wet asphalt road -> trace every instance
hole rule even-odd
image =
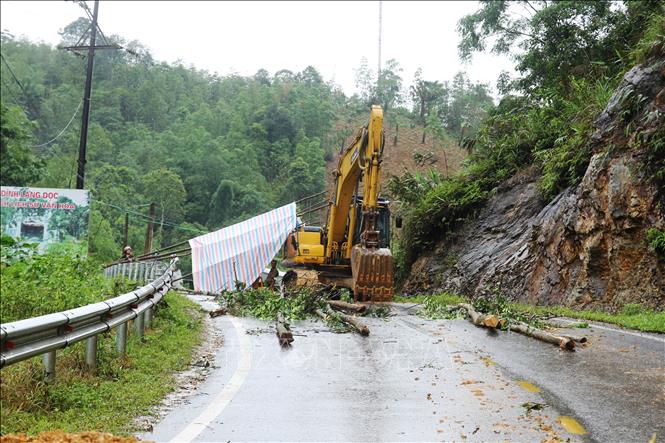
[[[228,441],[546,441],[647,442],[654,432],[665,438],[665,337],[624,331],[605,326],[571,330],[575,335],[586,334],[591,344],[572,353],[518,334],[505,332],[490,333],[463,320],[428,321],[411,314],[407,305],[395,306],[389,319],[364,318],[371,330],[369,338],[353,334],[335,334],[319,321],[294,322],[295,343],[285,350],[278,345],[273,324],[249,318],[217,317],[212,323],[224,333],[224,344],[215,355],[215,368],[204,383],[185,400],[185,404],[165,416],[150,433],[139,436],[145,440],[214,442]],[[524,403],[542,404],[544,408],[527,413]]]

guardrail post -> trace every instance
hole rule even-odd
[[[86,357],[85,355],[87,369],[92,371],[92,370],[96,369],[97,363],[97,348],[98,338],[95,334],[95,336],[89,337],[86,342]]]
[[[119,325],[117,329],[116,336],[116,345],[118,354],[122,357],[126,356],[127,333],[128,327],[128,323],[126,322]]]
[[[54,350],[43,354],[44,373],[44,377],[45,381],[50,381],[54,380],[55,376],[56,351]]]
[[[151,307],[147,309],[146,310],[144,314],[145,316],[144,320],[145,324],[144,325],[146,329],[150,328],[151,323],[153,318],[153,308]]]
[[[144,318],[145,318],[143,313],[142,313],[138,315],[137,316],[135,320],[135,328],[137,335],[141,341],[142,339],[143,341],[144,331]]]

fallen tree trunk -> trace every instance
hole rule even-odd
[[[328,321],[330,318],[330,316],[319,309],[316,309],[315,312],[317,315],[325,321]]]
[[[456,305],[456,306],[466,310],[472,321],[476,326],[482,326],[494,329],[498,326],[500,322],[495,315],[489,314],[482,314],[478,312],[469,304],[464,303]]]
[[[188,293],[189,294],[197,295],[210,296],[214,297],[219,296],[219,293],[217,293],[206,291],[198,291],[183,289],[178,289],[179,291]]]
[[[213,318],[224,315],[227,313],[227,309],[223,308],[222,308],[212,311],[209,312],[209,316],[212,318]]]
[[[575,348],[575,341],[569,337],[563,337],[552,334],[539,329],[533,328],[523,323],[514,323],[509,326],[509,330],[516,332],[532,337],[545,342],[557,345],[562,349],[565,349],[573,352]]]
[[[342,310],[341,311],[357,313],[364,313],[366,310],[366,306],[361,304],[357,304],[334,300],[329,300],[328,303],[332,308],[338,311]]]
[[[279,342],[281,346],[289,346],[294,340],[292,332],[289,330],[288,325],[285,320],[281,312],[278,312],[276,318],[276,334],[278,338]]]
[[[583,336],[577,336],[567,335],[567,334],[562,336],[570,339],[578,343],[585,343],[588,341],[587,337]]]
[[[360,322],[357,318],[345,314],[339,313],[339,315],[343,321],[352,326],[363,336],[368,336],[370,332],[369,328],[364,324]]]
[[[370,331],[368,327],[360,322],[357,318],[344,314],[337,312],[338,315],[341,320],[354,328],[358,332],[362,335],[365,336],[369,335]],[[332,315],[316,308],[315,313],[325,321],[329,321]]]

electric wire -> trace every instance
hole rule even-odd
[[[74,113],[67,124],[66,125],[54,138],[44,143],[32,146],[33,148],[37,148],[49,145],[61,137],[63,134],[69,127],[74,120],[80,109],[83,102],[84,101],[80,101]]]
[[[102,204],[119,210],[136,216],[148,221],[152,220],[154,223],[162,225],[167,226],[184,231],[193,232],[199,234],[204,234],[208,232],[202,230],[190,228],[183,227],[173,222],[165,220],[163,223],[152,218],[146,215],[136,211],[99,200],[95,200],[96,203],[100,203]]]

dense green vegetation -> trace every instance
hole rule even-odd
[[[512,79],[502,76],[499,86],[505,95],[498,105],[490,110],[473,138],[464,144],[472,153],[466,167],[455,177],[443,180],[440,176],[407,174],[392,181],[388,186],[395,197],[404,203],[405,227],[400,239],[398,266],[401,278],[420,253],[455,227],[460,221],[470,217],[495,190],[499,184],[522,169],[534,165],[541,173],[540,185],[544,199],[550,199],[567,187],[579,183],[592,156],[592,122],[607,103],[624,72],[638,62],[664,54],[665,12],[662,2],[640,1],[613,5],[609,2],[483,2],[478,11],[462,19],[459,24],[461,57],[467,58],[491,45],[492,52],[512,54],[517,63],[518,78]],[[663,189],[663,180],[665,139],[661,123],[659,131],[643,130],[632,147],[644,149],[645,169],[658,188]],[[621,105],[627,110],[622,117],[626,129],[651,126],[658,115],[637,116],[634,111],[643,98],[628,92]]]
[[[186,368],[191,359],[194,346],[201,341],[202,325],[197,306],[180,295],[168,293],[157,309],[151,328],[146,333],[143,344],[130,332],[126,358],[120,360],[115,353],[115,343],[113,334],[100,336],[98,355],[100,362],[97,372],[93,375],[85,372],[84,344],[80,343],[59,353],[56,368],[57,376],[55,381],[46,384],[43,380],[43,367],[40,359],[33,359],[2,369],[0,396],[0,409],[2,413],[0,424],[0,434],[21,432],[32,435],[46,430],[61,429],[67,432],[78,432],[95,430],[120,434],[128,434],[136,430],[133,421],[134,417],[153,413],[152,409],[166,394],[174,389],[174,372]]]
[[[15,241],[9,237],[3,236],[0,258],[0,322],[4,323],[31,317],[70,309],[109,298],[129,291],[133,287],[130,282],[123,279],[116,280],[105,278],[94,261],[73,255],[67,250],[38,255],[34,254],[36,245]]]
[[[96,56],[85,186],[94,194],[91,251],[107,258],[116,258],[120,250],[125,208],[143,215],[131,213],[130,245],[140,248],[145,227],[146,203],[157,202],[158,230],[155,244],[168,244],[320,191],[324,185],[324,146],[338,108],[344,104],[343,98],[333,85],[326,83],[312,66],[298,73],[283,70],[272,76],[262,70],[252,77],[231,76],[221,77],[181,65],[156,62],[140,44],[114,35],[113,39],[132,51],[102,51]],[[72,187],[75,181],[80,115],[75,112],[80,104],[85,71],[83,61],[72,54],[43,44],[36,44],[2,33],[3,64],[2,107],[2,185]],[[83,18],[65,27],[61,34],[64,43],[78,39],[87,23]],[[10,68],[22,84],[11,83]],[[49,143],[66,126],[60,137]]]
[[[117,259],[123,242],[124,213],[131,215],[128,243],[138,250],[142,249],[148,203],[156,202],[158,225],[154,245],[168,245],[239,220],[324,189],[325,166],[350,132],[333,123],[358,121],[374,102],[382,104],[389,125],[403,118],[427,126],[433,137],[463,139],[473,134],[493,104],[487,85],[471,82],[463,71],[450,81],[426,81],[419,69],[409,90],[403,83],[400,64],[394,59],[386,62],[378,82],[364,60],[357,71],[358,94],[347,98],[335,84],[325,81],[313,66],[298,72],[282,70],[272,75],[261,69],[251,78],[237,75],[221,76],[181,65],[157,62],[139,42],[109,36],[127,50],[101,51],[96,55],[86,170],[86,187],[94,192],[90,228],[90,251],[101,260]],[[2,185],[72,187],[75,181],[85,59],[45,44],[37,44],[2,32],[2,98]],[[60,31],[63,45],[76,42],[89,23],[82,17]]]
[[[654,228],[651,228],[647,233],[647,240],[651,249],[662,259],[665,260],[665,232]]]

